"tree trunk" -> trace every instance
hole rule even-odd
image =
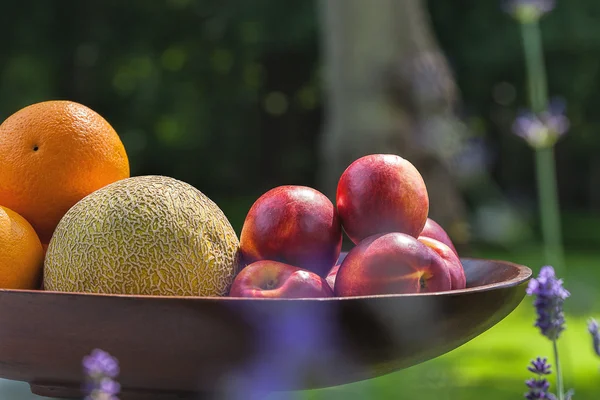
[[[430,197],[430,216],[444,226],[453,238],[460,242],[456,228],[464,226],[465,204],[447,162],[452,158],[465,129],[453,112],[457,99],[455,85],[444,56],[434,38],[423,0],[320,0],[322,51],[327,113],[321,145],[319,188],[333,200],[338,178],[350,163],[361,156],[372,153],[395,153],[412,162],[420,171],[427,185]]]

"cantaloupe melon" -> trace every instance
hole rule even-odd
[[[193,186],[170,177],[158,176],[137,176],[112,183],[88,195],[73,206],[60,221],[48,246],[44,266],[44,290],[121,294],[200,296],[226,296],[239,268],[239,240],[230,223],[220,208],[209,198]]]

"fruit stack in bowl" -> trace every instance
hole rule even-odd
[[[367,155],[353,162],[340,177],[335,203],[314,188],[290,185],[273,188],[256,200],[247,215],[239,238],[223,211],[209,197],[188,183],[166,176],[131,176],[128,155],[119,135],[101,115],[82,104],[65,100],[36,103],[17,111],[0,124],[0,289],[38,289],[65,292],[171,296],[304,298],[449,291],[465,287],[465,276],[457,253],[444,229],[429,218],[429,198],[422,176],[411,163],[397,155],[381,154]],[[344,258],[340,257],[344,231],[354,246]]]
[[[466,287],[465,273],[458,254],[449,236],[441,226],[429,217],[429,198],[424,180],[415,166],[403,157],[391,154],[371,154],[358,159],[348,166],[339,179],[334,205],[325,195],[310,187],[289,185],[271,189],[256,200],[246,216],[240,238],[240,248],[243,267],[234,280],[228,296],[266,298],[312,298],[362,296],[388,294],[430,293],[462,289]],[[353,245],[345,257],[340,257],[344,231]]]

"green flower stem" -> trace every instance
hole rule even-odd
[[[553,346],[555,362],[556,378],[557,384],[558,400],[564,400],[564,387],[561,367],[560,364],[558,348],[557,344],[557,340],[553,340]]]
[[[545,256],[547,263],[554,266],[558,275],[564,275],[563,267],[564,257],[561,234],[561,225],[559,207],[557,195],[557,187],[555,170],[554,147],[537,148],[535,152],[536,164],[536,169],[541,222],[544,241]]]
[[[547,108],[548,98],[546,86],[546,73],[545,69],[541,36],[537,19],[532,21],[520,24],[523,38],[526,66],[528,78],[530,107],[531,106],[533,112],[542,112]]]
[[[564,253],[562,241],[560,215],[557,188],[554,154],[553,147],[536,148],[536,162],[538,193],[538,201],[540,209],[540,216],[544,245],[546,262],[554,267],[558,274],[565,274],[564,267]],[[541,112],[547,109],[548,103],[547,87],[541,36],[537,19],[527,22],[521,23],[521,28],[528,79],[530,108],[535,112]]]

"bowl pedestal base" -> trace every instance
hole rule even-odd
[[[191,392],[157,391],[150,390],[121,388],[118,398],[121,400],[206,400],[214,398],[207,394]],[[85,396],[82,392],[79,387],[75,386],[57,384],[31,383],[30,388],[33,394],[44,397],[66,399],[76,399],[80,400]]]

